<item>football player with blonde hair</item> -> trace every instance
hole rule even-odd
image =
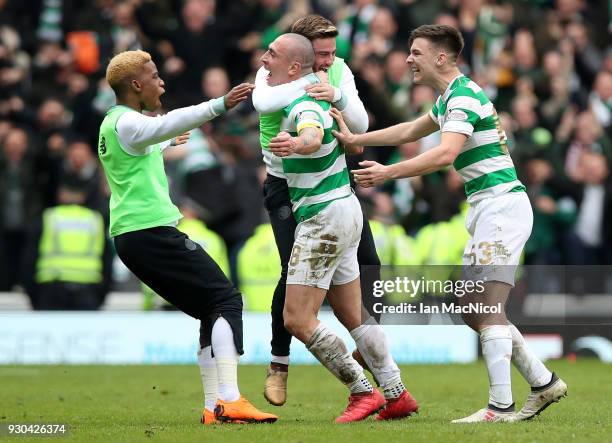
[[[224,96],[192,106],[178,109],[158,117],[142,114],[160,109],[165,85],[150,55],[143,51],[126,51],[115,56],[107,66],[106,79],[116,94],[117,104],[108,110],[100,128],[98,154],[111,190],[110,205],[110,232],[118,255],[125,264],[142,282],[179,309],[202,322],[199,358],[207,361],[202,377],[206,381],[205,404],[202,420],[206,424],[218,421],[236,423],[275,422],[277,417],[258,410],[240,394],[237,381],[238,356],[242,353],[242,297],[218,266],[203,249],[175,227],[182,215],[170,199],[162,152],[166,148],[185,143],[189,137],[186,133],[232,108],[247,98],[253,88],[251,84],[245,83],[237,86]]]

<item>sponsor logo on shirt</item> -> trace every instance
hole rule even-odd
[[[99,151],[100,155],[104,155],[106,152],[107,148],[106,147],[106,143],[105,138],[103,135],[100,140],[99,147]]]

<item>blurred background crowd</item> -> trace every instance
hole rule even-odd
[[[61,304],[56,282],[70,280],[70,268],[87,281],[74,281],[75,286],[92,285],[87,308],[97,308],[110,288],[119,288],[130,276],[115,256],[106,232],[109,192],[96,153],[99,123],[116,98],[103,77],[108,59],[122,50],[143,49],[151,53],[167,86],[162,100],[166,111],[224,95],[236,83],[253,80],[266,46],[301,16],[316,12],[332,20],[338,26],[337,54],[351,66],[359,93],[370,115],[370,131],[412,119],[431,108],[437,96],[429,87],[413,85],[406,63],[408,35],[416,26],[429,23],[447,24],[462,30],[466,45],[460,61],[462,71],[480,85],[495,104],[509,140],[509,146],[520,177],[526,185],[535,213],[533,233],[525,249],[525,264],[612,265],[612,181],[609,176],[612,157],[612,24],[609,0],[115,0],[0,0],[0,291],[26,290],[36,308],[46,308],[43,293],[54,293],[55,304]],[[278,258],[262,201],[261,186],[265,173],[259,147],[258,116],[250,103],[246,103],[193,131],[187,146],[165,150],[172,197],[186,216],[183,228],[201,242],[245,293],[248,308],[267,310],[279,270]],[[356,189],[372,225],[382,264],[460,264],[467,233],[463,227],[464,193],[460,178],[452,168],[426,177],[400,180],[372,190]],[[388,164],[412,157],[438,144],[439,133],[412,144],[367,149],[361,158],[349,159],[353,165],[364,157]],[[81,207],[79,232],[65,239],[53,235],[65,214],[52,209]],[[80,244],[71,262],[54,261],[64,245]],[[74,260],[79,255],[97,260]]]

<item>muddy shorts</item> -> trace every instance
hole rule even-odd
[[[357,259],[357,254],[363,223],[363,217],[358,199],[352,194],[348,197],[334,201],[313,217],[299,223],[296,229],[295,240],[288,266],[287,284],[296,284],[328,289],[330,284],[339,285],[348,283],[359,277],[359,267]]]
[[[522,252],[531,232],[533,221],[532,209],[527,194],[523,192],[511,192],[502,195],[481,200],[470,206],[466,220],[466,227],[471,237],[466,246],[463,257],[463,265],[464,277],[473,280],[498,281],[514,286],[516,269],[520,262]]]

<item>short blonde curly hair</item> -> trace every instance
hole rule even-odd
[[[133,51],[125,51],[118,54],[112,58],[107,67],[106,72],[106,79],[113,90],[117,93],[121,92],[127,85],[125,81],[138,75],[143,66],[148,62],[152,60],[151,55],[147,52],[140,50],[135,50]]]

